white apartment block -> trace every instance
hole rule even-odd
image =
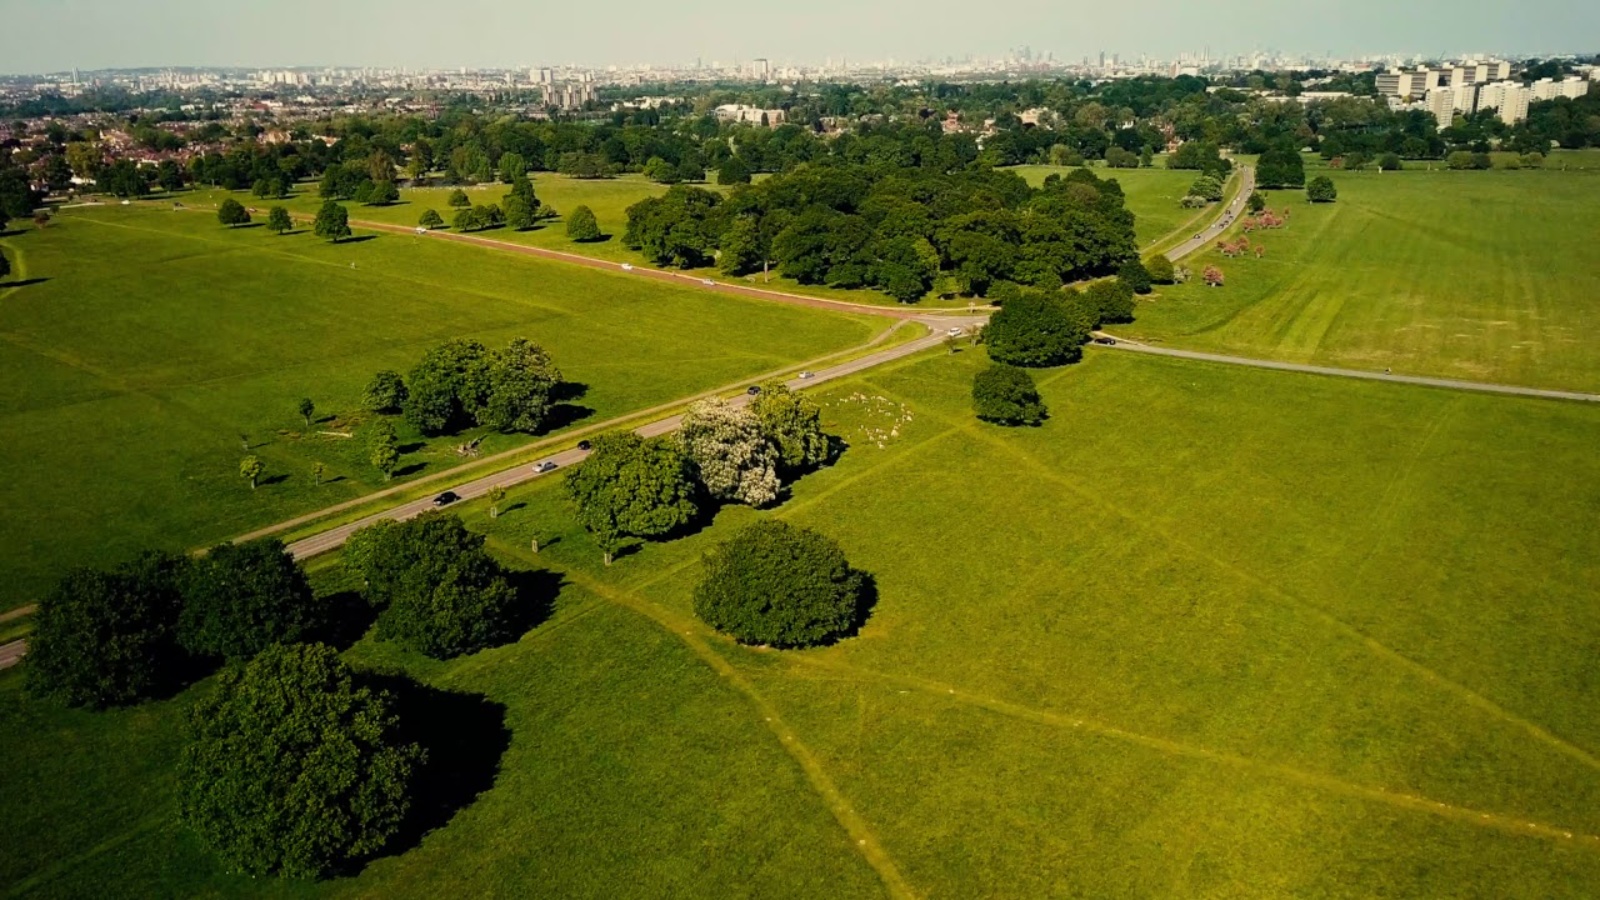
[[[1458,89],[1449,87],[1443,87],[1430,90],[1426,97],[1427,109],[1435,118],[1439,129],[1447,128],[1452,124],[1454,116],[1458,108],[1456,96],[1463,91],[1472,92],[1471,88]]]
[[[1549,78],[1540,79],[1531,86],[1533,100],[1551,100],[1561,98],[1575,99],[1586,94],[1589,86],[1588,81],[1577,77],[1570,77],[1560,81],[1555,81]]]
[[[1533,91],[1515,82],[1505,81],[1484,85],[1480,90],[1478,101],[1478,108],[1496,110],[1501,121],[1509,126],[1525,120],[1527,116],[1528,106],[1533,96]]]

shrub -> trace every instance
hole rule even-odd
[[[1046,410],[1031,376],[1026,370],[1001,364],[994,364],[974,376],[972,395],[975,412],[979,419],[1005,425],[1038,425],[1046,417]]]
[[[304,641],[324,621],[303,570],[278,540],[269,538],[241,544],[222,544],[191,564],[182,583],[183,607],[179,622],[179,637],[187,651],[200,656],[248,658],[275,644]]]
[[[1247,209],[1252,214],[1261,212],[1266,206],[1265,197],[1258,191],[1252,191],[1247,200]]]
[[[271,648],[246,665],[229,668],[219,678],[215,689],[189,710],[178,774],[180,818],[231,868],[248,874],[306,878],[328,875],[349,862],[377,852],[399,829],[408,812],[415,774],[424,758],[420,747],[403,739],[390,695],[360,685],[355,674],[326,646],[315,644]]]
[[[57,700],[67,705],[97,708],[137,703],[160,694],[177,684],[186,658],[176,639],[182,597],[178,588],[188,560],[167,554],[148,553],[109,572],[84,569],[70,571],[40,602],[25,664],[27,687],[35,696]]]
[[[470,199],[464,190],[457,188],[450,192],[447,198],[447,203],[450,207],[460,209],[468,208],[472,205]]]
[[[432,510],[404,523],[383,522],[355,533],[346,563],[364,579],[368,602],[380,611],[377,634],[380,640],[393,640],[437,660],[475,652],[516,638],[518,596],[500,565],[483,548],[485,536],[468,532],[458,517]]]
[[[817,532],[774,519],[753,524],[705,556],[705,575],[695,592],[694,605],[697,615],[710,626],[744,643],[785,648],[811,646],[827,642],[850,632],[859,622],[867,585],[865,574],[851,568],[839,546]]]
[[[1145,260],[1145,267],[1150,276],[1152,283],[1157,284],[1172,284],[1175,280],[1175,267],[1171,260],[1163,254],[1157,254]]]
[[[574,209],[566,224],[566,233],[569,239],[578,242],[585,242],[597,240],[602,236],[598,223],[595,216],[589,207],[581,205]]]
[[[1378,164],[1379,169],[1383,171],[1397,171],[1402,170],[1403,166],[1402,160],[1398,154],[1392,152],[1383,154],[1379,159]]]
[[[1317,203],[1335,202],[1337,195],[1337,190],[1331,179],[1326,176],[1317,176],[1311,180],[1306,189],[1308,201]]]
[[[444,227],[445,223],[440,214],[435,209],[429,209],[424,211],[419,219],[419,226],[426,229],[432,230]]]

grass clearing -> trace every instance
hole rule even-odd
[[[725,895],[749,877],[753,896],[868,895],[880,884],[797,761],[810,760],[910,889],[920,896],[1407,896],[1586,897],[1600,874],[1600,610],[1600,563],[1586,550],[1600,490],[1600,411],[1583,405],[1459,393],[1091,351],[1083,365],[1040,374],[1052,418],[1041,428],[1005,430],[973,421],[967,392],[980,352],[923,356],[820,391],[829,428],[852,445],[835,466],[806,477],[775,511],[727,510],[699,534],[625,555],[610,569],[568,515],[554,481],[516,489],[492,522],[478,503],[461,510],[507,558],[565,573],[556,614],[517,644],[440,667],[362,643],[351,654],[504,703],[513,738],[495,787],[415,849],[312,892],[421,896],[446,883],[489,895],[537,892]],[[862,635],[826,649],[785,653],[738,647],[698,627],[689,606],[701,553],[745,523],[770,514],[825,531],[878,580],[879,601]],[[1,759],[32,791],[0,794],[0,824],[23,847],[5,878],[25,878],[72,850],[126,840],[125,827],[87,816],[65,840],[42,825],[96,803],[131,808],[152,764],[93,793],[41,748],[77,747],[144,714],[46,714],[0,692],[43,726]],[[234,890],[170,830],[156,832],[123,883],[182,893]],[[102,876],[131,861],[103,851],[52,877],[59,893]],[[13,813],[33,793],[47,796],[38,812]],[[251,881],[249,891],[291,890]]]
[[[1592,251],[1600,230],[1590,210],[1600,203],[1600,174],[1591,170],[1450,172],[1411,169],[1395,173],[1331,173],[1340,193],[1335,204],[1308,205],[1298,191],[1266,192],[1270,206],[1290,208],[1289,227],[1251,235],[1267,251],[1264,258],[1224,258],[1213,248],[1186,261],[1197,272],[1206,264],[1218,265],[1228,278],[1225,288],[1211,290],[1198,282],[1164,288],[1140,307],[1137,322],[1116,332],[1188,348],[1308,363],[1585,391],[1600,391],[1600,354],[1590,336],[1600,329],[1600,270]]]
[[[380,368],[407,371],[427,348],[452,337],[473,337],[493,347],[521,335],[545,345],[571,380],[588,386],[565,418],[581,422],[600,421],[865,343],[889,322],[703,292],[485,249],[387,234],[334,246],[305,234],[277,238],[261,228],[225,229],[213,217],[141,207],[63,210],[49,228],[8,237],[4,242],[26,249],[30,277],[47,280],[0,295],[0,472],[0,502],[21,512],[0,528],[0,564],[10,576],[0,592],[0,610],[29,602],[68,565],[109,562],[151,545],[185,550],[364,494],[383,486],[359,435],[371,418],[358,409],[365,382]],[[426,440],[401,424],[402,478],[410,478],[461,462],[453,447],[477,434]],[[237,469],[247,451],[266,462],[266,483],[253,493]],[[528,441],[527,436],[481,434],[484,456]],[[319,421],[308,429],[293,409],[301,396],[314,400]],[[328,467],[321,487],[311,477],[315,461]]]

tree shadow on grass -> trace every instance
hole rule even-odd
[[[0,289],[9,289],[26,287],[45,283],[51,280],[49,277],[40,277],[11,281],[0,281]]]
[[[392,477],[399,478],[407,477],[421,472],[427,468],[427,463],[423,462],[417,462],[395,470]]]
[[[342,238],[337,243],[344,245],[362,243],[376,239],[378,235],[369,234]]]
[[[230,230],[244,230],[255,229],[263,227],[263,223],[259,222],[240,223],[239,225],[229,226]]]
[[[362,595],[354,590],[345,590],[319,598],[323,623],[310,635],[310,640],[326,644],[342,652],[350,648],[368,632],[376,618],[376,612]]]
[[[507,579],[516,593],[518,599],[509,631],[516,636],[513,641],[547,621],[553,612],[556,599],[567,583],[560,573],[542,569],[510,570],[506,572]]]
[[[541,433],[548,433],[560,430],[595,415],[595,410],[585,406],[569,403],[558,403],[550,407]]]
[[[263,487],[275,485],[285,482],[289,476],[283,473],[279,473],[261,478],[258,482],[259,486]]]
[[[424,448],[425,443],[418,441],[401,445],[396,448],[397,452],[401,454],[405,454],[414,453]]]
[[[373,674],[365,676],[373,686],[385,689],[394,696],[402,738],[419,744],[428,755],[415,780],[410,811],[399,831],[380,852],[384,856],[397,856],[417,846],[427,834],[448,824],[455,815],[494,785],[513,734],[506,724],[506,707],[481,695],[444,690],[419,683],[403,675]]]

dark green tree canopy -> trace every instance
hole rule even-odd
[[[303,641],[327,621],[300,566],[277,539],[269,538],[238,544],[221,544],[190,564],[182,585],[183,607],[179,623],[180,641],[195,655],[234,659],[252,657],[271,645]]]
[[[594,537],[609,560],[624,538],[661,538],[686,525],[697,514],[696,489],[689,460],[678,441],[664,438],[646,439],[631,432],[612,432],[593,439],[593,451],[581,466],[569,471],[563,484],[579,521]]]
[[[391,370],[384,370],[375,374],[365,389],[363,396],[363,408],[371,412],[386,413],[395,413],[400,411],[408,398],[408,390],[400,374]]]
[[[236,200],[230,197],[222,201],[218,209],[217,216],[219,223],[231,227],[251,222],[250,213]]]
[[[751,407],[764,435],[777,452],[779,473],[786,478],[827,462],[830,452],[830,440],[822,428],[820,407],[808,397],[790,390],[780,379],[764,382]]]
[[[445,223],[443,219],[437,211],[431,208],[424,211],[419,219],[419,227],[431,230],[444,227]]]
[[[477,651],[515,639],[520,599],[500,565],[484,549],[484,536],[468,531],[457,516],[433,510],[405,523],[384,522],[355,533],[345,557],[348,564],[365,579],[367,599],[379,612],[378,638],[398,642],[440,660]]]
[[[408,396],[404,402],[405,417],[426,434],[440,434],[477,424],[505,431],[537,432],[547,418],[562,375],[546,352],[526,339],[517,338],[502,351],[489,351],[479,342],[463,339],[452,340],[428,352],[405,380]]]
[[[1046,417],[1046,408],[1038,393],[1032,377],[1026,370],[1002,364],[995,364],[975,374],[972,392],[974,409],[979,419],[1005,425],[1039,425]]]
[[[840,548],[822,534],[778,520],[764,520],[748,527],[704,557],[705,574],[694,595],[696,615],[712,627],[744,643],[787,648],[823,644],[851,632],[860,622],[869,582],[865,574],[851,567]]]
[[[1075,362],[1081,357],[1081,347],[1088,337],[1088,331],[1077,317],[1070,315],[1065,303],[1060,297],[1029,291],[1009,301],[990,320],[984,331],[984,338],[991,358],[996,362],[1028,367],[1049,367]]]
[[[1146,260],[1145,267],[1153,284],[1172,284],[1175,279],[1175,267],[1171,260],[1164,254],[1154,254]]]
[[[282,234],[293,229],[293,223],[291,217],[287,209],[281,206],[273,206],[269,211],[268,228],[276,234]]]
[[[336,243],[342,238],[350,236],[351,232],[348,223],[348,210],[333,200],[328,200],[321,207],[314,221],[313,232],[316,236],[327,239]]]
[[[181,557],[149,552],[108,572],[81,568],[70,572],[40,602],[24,665],[29,693],[71,705],[98,708],[136,703],[155,697],[176,686],[188,659],[176,638],[182,599],[179,588],[189,561]]]
[[[566,221],[566,232],[569,239],[580,242],[594,241],[601,238],[602,234],[595,216],[589,207],[581,205],[576,207]]]
[[[1330,203],[1335,201],[1337,197],[1337,191],[1335,185],[1329,177],[1324,175],[1319,175],[1311,180],[1306,189],[1308,201],[1316,203]]]
[[[1291,147],[1280,147],[1263,152],[1258,160],[1256,177],[1259,185],[1266,188],[1299,188],[1305,185],[1304,164],[1299,152]]]
[[[1119,277],[1118,279],[1103,280],[1090,285],[1083,291],[1082,298],[1087,308],[1093,311],[1094,317],[1093,328],[1110,323],[1124,323],[1133,321],[1135,291],[1131,285]]]
[[[722,216],[717,214],[722,201],[721,195],[704,189],[678,185],[670,188],[664,196],[645,199],[628,208],[628,226],[623,239],[628,248],[639,250],[656,265],[692,268],[711,265],[717,248],[722,228]]]
[[[391,696],[365,686],[330,647],[312,644],[272,647],[246,665],[230,667],[219,676],[215,690],[202,698],[188,714],[178,776],[180,818],[233,870],[250,874],[302,878],[326,877],[349,863],[379,852],[405,821],[423,751],[403,738]]]
[[[1117,270],[1117,279],[1127,285],[1136,294],[1148,294],[1152,292],[1153,276],[1144,263],[1137,259],[1131,259]]]

